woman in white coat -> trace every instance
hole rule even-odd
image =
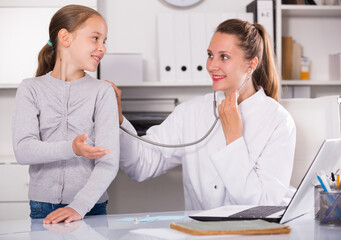
[[[232,19],[221,23],[217,28],[208,48],[207,69],[213,81],[212,86],[213,90],[217,91],[217,109],[220,119],[210,135],[203,141],[193,146],[182,148],[171,148],[157,147],[140,141],[121,131],[120,136],[120,167],[134,180],[141,181],[158,176],[177,166],[182,164],[184,190],[186,210],[203,210],[226,205],[276,205],[281,204],[288,190],[293,166],[296,131],[294,121],[286,110],[277,102],[279,81],[268,36],[264,28],[260,25],[236,19]],[[204,135],[215,120],[213,102],[214,94],[208,94],[193,99],[178,106],[161,125],[151,127],[144,138],[162,143],[173,144],[181,144],[191,142],[198,139]],[[132,125],[123,117],[120,106],[120,123],[122,127],[136,132]],[[120,105],[121,91],[112,83]],[[237,92],[245,82],[244,88]],[[245,80],[250,76],[250,81]]]

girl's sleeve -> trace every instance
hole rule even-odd
[[[86,213],[90,211],[109,186],[113,179],[116,177],[119,167],[120,146],[119,139],[119,129],[118,110],[115,93],[111,86],[108,84],[101,95],[99,100],[96,102],[95,119],[95,145],[100,146],[104,149],[110,149],[110,152],[104,156],[95,160],[95,166],[88,180],[84,186],[75,196],[73,201],[68,205],[78,212],[83,218]]]
[[[294,122],[291,118],[286,118],[279,122],[267,141],[258,157],[250,153],[244,137],[238,139],[210,157],[227,190],[228,197],[233,203],[241,205],[278,205],[280,204],[289,188],[291,175],[292,171],[296,138],[296,130]],[[261,138],[266,136],[258,136]]]
[[[12,122],[13,146],[15,156],[18,163],[27,165],[51,162],[70,159],[76,156],[72,148],[72,141],[45,142],[41,141],[39,126],[39,113],[38,102],[36,98],[35,89],[30,85],[28,81],[24,80],[20,85],[17,90]]]

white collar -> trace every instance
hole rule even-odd
[[[260,89],[255,93],[249,97],[239,104],[239,107],[246,107],[251,104],[254,104],[254,102],[257,102],[267,97],[262,87],[260,87]],[[225,98],[224,91],[217,91],[216,94],[217,104],[219,105]]]

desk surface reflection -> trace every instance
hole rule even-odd
[[[93,216],[87,217],[83,220],[66,224],[62,223],[51,225],[43,225],[41,219],[35,220],[0,221],[0,240],[63,240],[67,239],[78,240],[96,239],[101,240],[142,240],[149,239],[151,240],[162,239],[256,239],[288,240],[311,239],[317,240],[324,239],[341,239],[341,227],[328,227],[319,225],[318,221],[314,220],[312,214],[308,214],[292,221],[288,223],[292,230],[290,234],[276,235],[253,235],[197,236],[192,236],[173,230],[169,228],[170,223],[176,221],[185,221],[190,220],[187,216],[196,212],[190,212],[179,211],[175,212],[157,212],[149,214],[148,220],[144,222],[139,221],[148,214],[143,213],[129,214],[122,214],[102,216]],[[177,218],[181,219],[181,215],[185,217],[181,220],[173,220]],[[162,220],[155,220],[158,216]]]

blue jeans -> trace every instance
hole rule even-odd
[[[44,218],[50,213],[59,208],[62,208],[67,206],[69,204],[55,204],[42,202],[34,201],[30,200],[29,205],[30,203],[30,211],[31,209],[30,217],[33,219],[39,219]],[[84,216],[95,215],[106,215],[106,208],[108,201],[107,201],[103,203],[95,204],[95,206]]]

